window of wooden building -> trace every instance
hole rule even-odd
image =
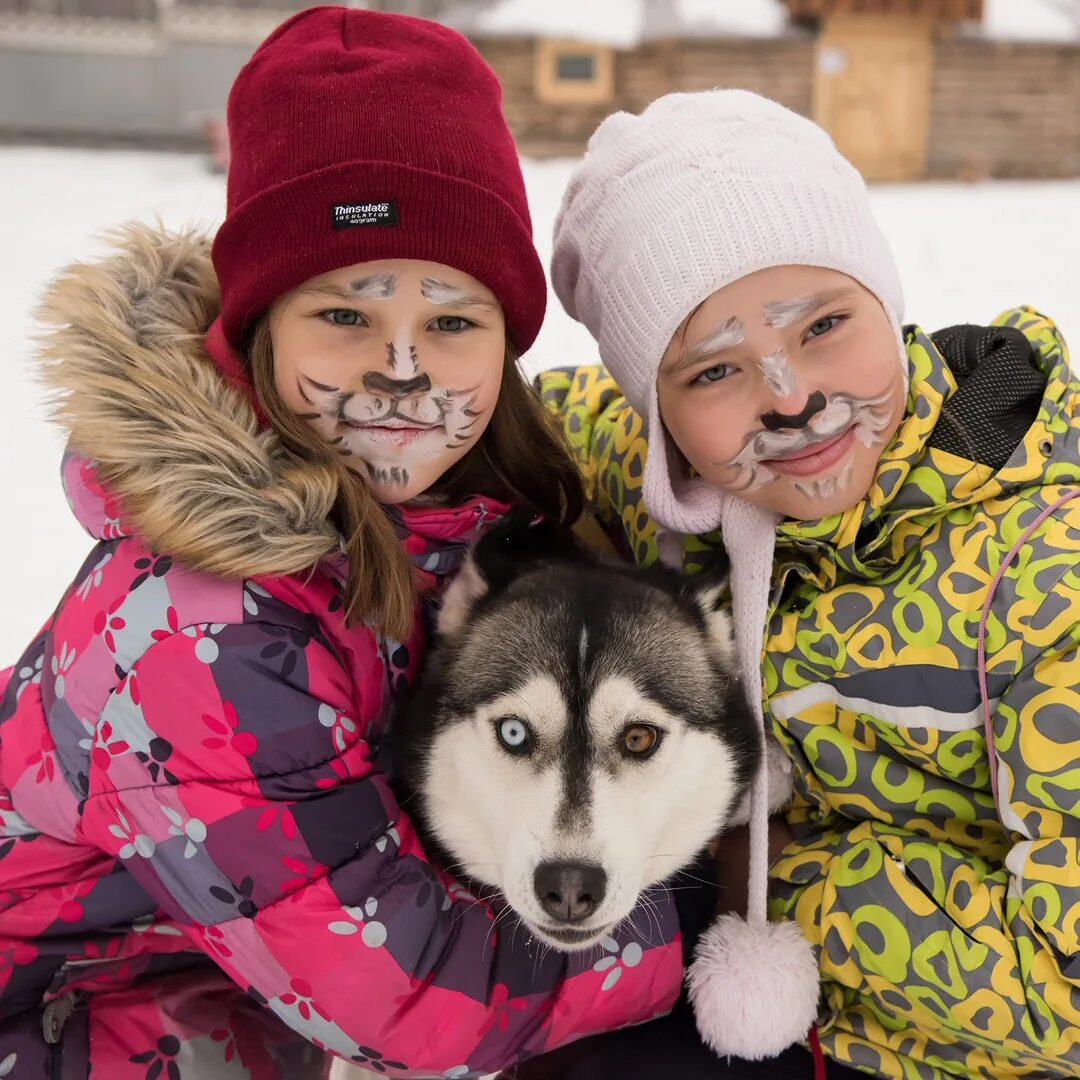
[[[614,52],[609,46],[542,38],[536,42],[534,83],[537,97],[540,101],[557,104],[597,104],[609,102],[614,96]]]

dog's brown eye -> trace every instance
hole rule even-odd
[[[655,727],[640,724],[628,726],[623,735],[624,747],[629,754],[636,756],[646,755],[655,749],[659,741],[659,731]]]

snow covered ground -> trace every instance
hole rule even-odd
[[[207,173],[200,158],[187,155],[0,147],[0,241],[0,321],[4,328],[0,357],[0,484],[6,510],[0,541],[0,667],[12,662],[52,608],[88,550],[88,541],[71,517],[57,481],[61,439],[46,423],[41,397],[32,380],[32,306],[49,277],[65,263],[100,251],[99,234],[126,219],[160,217],[167,225],[201,224],[211,229],[223,211],[224,181]],[[1038,184],[924,185],[875,187],[872,197],[881,222],[894,247],[907,289],[907,316],[931,328],[962,321],[984,321],[1013,303],[1031,303],[1057,319],[1068,337],[1080,342],[1080,291],[1076,286],[1080,252],[1080,181]],[[530,369],[595,359],[595,348],[586,332],[566,317],[553,297],[547,324],[527,362]],[[552,224],[572,162],[529,162],[525,169],[539,244],[546,262]]]

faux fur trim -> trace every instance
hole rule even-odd
[[[299,468],[287,458],[275,433],[261,429],[249,397],[224,379],[205,349],[204,336],[219,309],[219,293],[210,255],[210,240],[197,232],[171,233],[160,227],[132,225],[110,235],[115,250],[101,262],[71,265],[48,290],[37,315],[47,328],[39,338],[42,379],[52,395],[54,417],[68,432],[70,448],[94,462],[101,482],[119,499],[125,522],[144,542],[193,568],[230,576],[295,573],[310,567],[338,547],[338,535],[328,517],[336,497],[336,484],[317,470]]]

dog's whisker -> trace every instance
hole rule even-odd
[[[710,881],[707,880],[692,874],[687,871],[679,871],[672,875],[672,877],[684,877],[688,879],[710,887],[716,887],[716,882]]]
[[[661,928],[654,911],[654,903],[651,897],[645,896],[643,899],[642,909],[647,918],[656,925],[659,934]],[[631,920],[631,927],[637,936],[651,945],[652,941],[651,936],[646,937],[645,928],[637,918]]]
[[[474,899],[468,902],[461,898],[461,908],[451,920],[451,927],[455,926],[459,920],[473,908],[480,906],[487,906],[483,899]]]
[[[656,927],[658,933],[662,938],[662,928],[655,910],[655,902],[652,897],[646,894],[642,894],[639,899],[644,912]],[[644,927],[641,926],[638,919],[633,917],[633,911],[628,919],[632,930],[644,941],[651,946],[653,944],[651,936],[646,936]]]
[[[653,919],[656,926],[658,941],[662,941],[663,937],[663,928],[660,910],[654,899],[650,899],[651,909],[653,915]],[[653,943],[650,939],[650,945]]]
[[[487,945],[491,938],[491,932],[495,930],[499,923],[513,912],[513,908],[508,907],[503,909],[495,919],[491,921],[490,925],[487,929],[487,933],[484,939],[484,947],[483,951],[487,952]]]
[[[491,935],[500,921],[514,910],[508,906],[498,913],[490,924],[485,939],[482,953],[486,953],[488,944],[490,940]]]

